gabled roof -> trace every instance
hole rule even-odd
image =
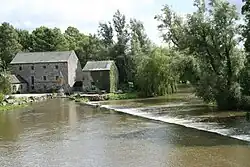
[[[17,53],[13,60],[12,60],[10,64],[28,64],[41,63],[58,62],[67,62],[72,53],[74,53],[74,51],[63,51],[59,52],[33,52],[21,53]]]
[[[84,65],[83,71],[103,71],[107,70],[107,71],[111,69],[112,64],[116,63],[115,62],[110,60],[111,61],[88,61],[85,66]]]
[[[18,84],[23,83],[27,83],[21,76],[17,75],[10,75],[9,77],[11,85],[12,84]]]

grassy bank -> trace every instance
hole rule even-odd
[[[108,100],[121,100],[130,99],[134,99],[139,98],[138,93],[134,92],[132,93],[124,93],[120,94],[110,93],[108,95]]]
[[[119,100],[126,100],[130,99],[149,98],[156,98],[154,97],[143,97],[141,93],[135,91],[135,92],[117,93],[110,93],[101,95],[97,95],[97,94],[92,97],[93,96],[85,97],[81,97],[81,95],[73,95],[68,98],[71,100],[73,100],[77,102],[81,102],[96,101],[100,101]],[[163,98],[172,99],[179,99],[188,98],[192,98],[196,97],[194,96],[192,87],[189,85],[184,84],[180,84],[179,86],[178,84],[178,89],[177,93],[172,94],[168,94],[164,96],[160,96]]]
[[[5,111],[12,110],[20,108],[27,107],[28,105],[29,104],[15,105],[11,105],[10,104],[3,106],[4,105],[0,105],[0,111]]]

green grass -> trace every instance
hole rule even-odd
[[[28,105],[27,104],[17,105],[9,105],[9,104],[5,106],[1,106],[0,104],[0,111],[5,111],[12,110],[20,108],[27,107]]]
[[[138,98],[138,93],[134,92],[132,93],[124,93],[120,94],[110,93],[108,95],[108,100],[121,100],[130,99],[134,99]]]

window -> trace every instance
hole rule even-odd
[[[31,76],[31,84],[34,85],[34,76]]]
[[[34,66],[31,66],[31,70],[34,70]]]
[[[58,65],[55,65],[55,68],[58,69]]]
[[[56,76],[56,80],[60,79],[59,78],[59,76]]]
[[[20,85],[20,89],[22,90],[23,89],[23,85]]]
[[[45,80],[47,80],[46,76],[43,76],[43,80],[47,81]]]
[[[44,90],[48,89],[47,88],[46,84],[45,86],[44,84]]]
[[[13,92],[16,92],[17,90],[17,88],[15,84],[13,87]]]
[[[46,69],[46,66],[43,66],[44,69]]]
[[[34,90],[34,86],[31,86],[31,89]]]
[[[19,66],[19,70],[21,71],[22,70],[22,66]]]

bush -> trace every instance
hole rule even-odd
[[[136,93],[127,93],[119,94],[111,93],[109,94],[108,95],[108,100],[120,100],[129,99],[133,99],[138,98],[138,94]]]
[[[248,110],[250,109],[250,96],[243,96],[241,100],[241,106],[239,106],[243,109]]]
[[[11,92],[11,88],[9,80],[9,78],[4,76],[0,74],[0,92],[4,94],[9,94]]]
[[[4,98],[5,98],[4,95],[5,94],[0,93],[0,103],[3,102]]]

